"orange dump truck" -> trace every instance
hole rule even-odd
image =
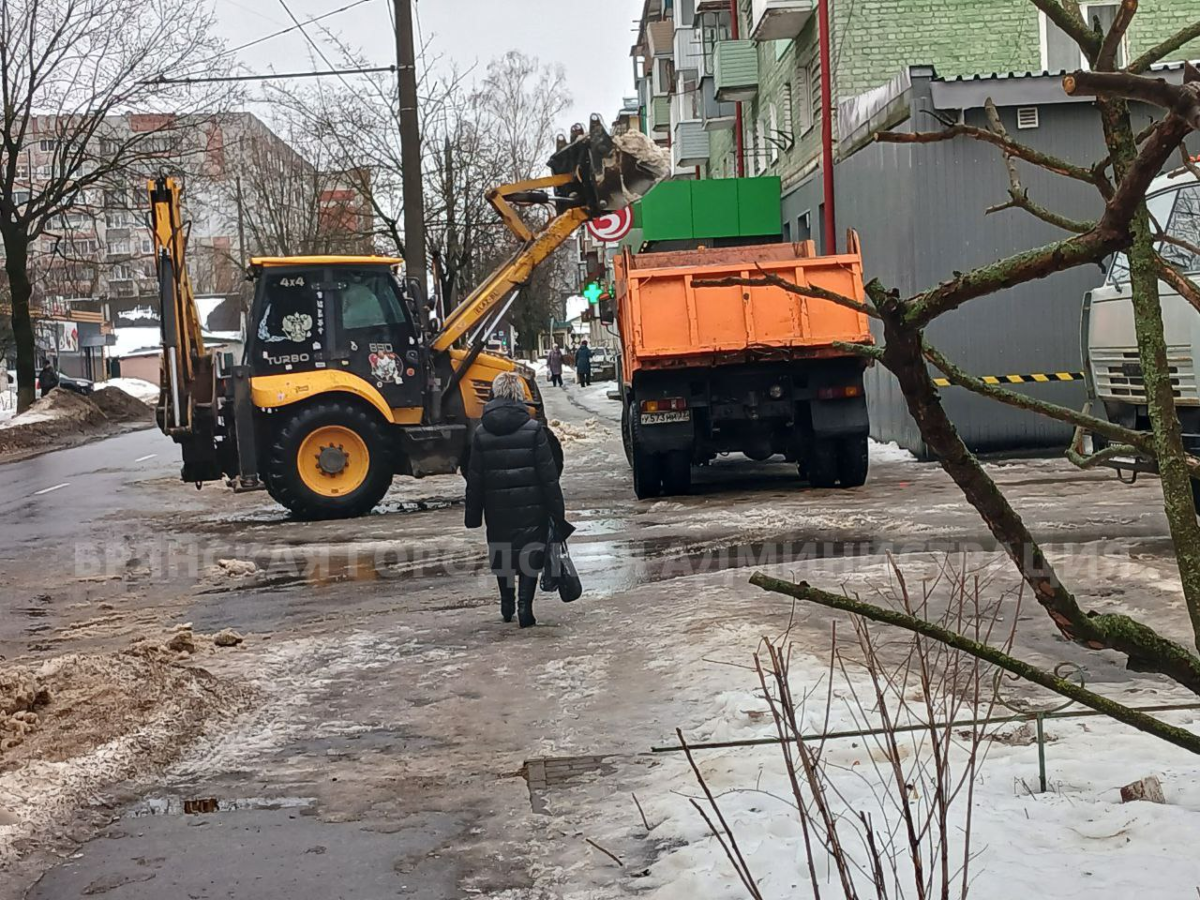
[[[776,286],[702,287],[696,283],[771,273],[793,284],[815,286],[863,301],[862,260],[857,238],[851,233],[847,254],[818,257],[811,242],[631,255],[628,250],[616,262],[617,321],[622,347],[620,372],[623,438],[639,499],[689,492],[693,467],[737,451],[758,462],[779,455],[798,466],[799,474],[815,487],[857,487],[866,481],[868,466],[868,417],[863,381],[864,359],[832,346],[837,342],[872,344],[866,315],[825,300],[803,297]]]

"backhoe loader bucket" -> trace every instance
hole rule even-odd
[[[547,164],[555,175],[571,174],[577,183],[565,192],[596,217],[625,208],[640,199],[653,187],[670,175],[670,163],[666,154],[650,138],[636,131],[610,137],[599,116],[593,115],[587,132],[578,124],[572,129],[570,141],[560,135],[557,151]]]

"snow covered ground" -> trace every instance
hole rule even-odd
[[[1031,724],[992,725],[972,797],[963,789],[949,815],[953,868],[962,862],[963,835],[971,830],[970,897],[974,900],[1009,900],[1017,896],[1119,900],[1194,896],[1200,884],[1200,866],[1190,849],[1200,838],[1200,788],[1194,756],[1107,719],[1100,717],[1049,721],[1046,751],[1049,791],[1039,793],[1037,751]],[[657,900],[731,900],[748,896],[721,846],[690,801],[694,798],[716,820],[683,754],[664,754],[618,790],[606,781],[598,783],[612,798],[571,824],[607,848],[634,855],[633,842],[645,841],[660,849],[640,884],[639,895]],[[785,766],[777,745],[696,751],[696,759],[734,834],[764,898],[812,898],[801,828]],[[851,737],[830,741],[823,752],[834,814],[840,816],[840,838],[860,865],[869,864],[858,813],[869,815],[881,842],[892,833],[902,875],[907,871],[907,841],[894,796],[890,763],[874,738]],[[712,718],[684,733],[689,743],[777,737],[756,673],[736,667],[751,664],[752,644],[720,653],[721,664],[699,668],[694,661],[664,660],[663,665],[692,665],[688,680],[711,697]],[[826,719],[825,700],[830,673],[828,660],[798,652],[791,663],[794,695],[812,694],[802,715],[805,731],[861,730],[879,724],[853,703],[851,687],[865,700],[871,691],[865,676],[834,674],[831,712]],[[901,734],[900,754],[915,808],[932,803],[911,773],[918,760],[929,763],[930,747],[923,739]],[[1120,803],[1119,787],[1152,774],[1161,780],[1168,803]],[[1149,682],[1127,689],[1126,702],[1185,703],[1196,698]],[[817,876],[824,896],[841,897],[838,875],[827,853],[817,849]],[[1200,721],[1200,710],[1160,714],[1170,722],[1195,730]],[[650,825],[649,832],[626,810],[635,791]],[[876,897],[864,873],[855,877],[862,897]],[[955,769],[965,774],[966,752],[959,746],[953,754]],[[889,882],[889,896],[915,896],[910,875],[904,895]],[[565,811],[570,798],[564,795],[554,812]],[[569,897],[609,896],[582,892]]]

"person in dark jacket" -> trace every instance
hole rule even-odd
[[[43,363],[43,366],[39,373],[38,380],[41,396],[45,397],[48,393],[59,385],[59,377],[57,372],[50,360],[46,359]]]
[[[503,621],[511,623],[515,609],[521,629],[534,625],[533,602],[543,564],[546,539],[551,523],[565,523],[565,506],[557,467],[545,426],[531,416],[521,378],[514,373],[500,373],[493,382],[493,398],[485,407],[473,438],[467,473],[465,527],[478,529],[486,519],[490,566],[499,583]]]
[[[547,356],[547,363],[552,386],[564,387],[562,374],[564,362],[564,355],[559,345],[555,344]]]
[[[581,343],[575,354],[575,365],[577,376],[577,381],[579,385],[585,387],[591,385],[591,367],[592,351],[585,338]]]

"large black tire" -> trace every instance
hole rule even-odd
[[[810,485],[815,488],[835,488],[839,476],[838,453],[838,447],[835,441],[826,439],[814,441],[809,451],[807,461],[807,467]]]
[[[1191,487],[1194,506],[1199,516],[1200,514],[1200,480],[1193,479],[1191,482]]]
[[[640,427],[636,410],[629,409],[631,462],[633,473],[634,492],[638,500],[657,498],[662,492],[662,461],[660,457],[641,448]]]
[[[662,462],[662,473],[663,493],[669,496],[676,496],[689,494],[691,490],[692,467],[691,462],[691,454],[685,450],[676,450],[664,455]]]
[[[865,436],[844,438],[838,442],[837,467],[841,488],[857,488],[866,483],[869,470],[869,438]]]
[[[623,404],[621,420],[621,429],[623,449],[628,464],[632,467],[633,463],[633,455],[631,431],[630,420],[631,413],[629,404]]]
[[[270,446],[265,479],[269,495],[301,520],[324,520],[356,517],[368,514],[380,501],[392,483],[393,467],[383,425],[374,415],[356,404],[329,400],[320,400],[281,415],[287,416],[276,429]],[[299,470],[301,449],[307,439],[319,429],[343,429],[356,435],[365,447],[367,456],[365,476],[356,487],[336,496],[329,496],[312,489]]]

